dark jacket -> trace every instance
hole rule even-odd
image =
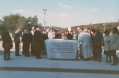
[[[68,39],[71,40],[73,39],[73,34],[72,36],[69,32],[69,36]]]
[[[45,41],[47,38],[48,40],[48,35],[46,34],[42,34],[43,41],[42,44],[42,51],[46,50]]]
[[[46,34],[42,34],[43,41],[46,41],[44,40],[48,39],[48,35]]]
[[[70,34],[69,33],[66,35],[67,39],[71,40],[70,39]]]
[[[56,40],[57,39],[61,39],[61,34],[57,33],[55,35]]]
[[[31,43],[32,39],[32,35],[30,31],[26,30],[23,34],[23,35],[22,39],[23,43]]]
[[[14,37],[14,42],[16,43],[20,43],[20,39],[21,33],[17,31],[16,30]]]
[[[103,36],[102,33],[98,32],[97,32],[93,38],[93,43],[92,41],[94,50],[96,53],[97,51],[100,52],[102,51],[102,44],[101,46]]]
[[[41,50],[41,47],[43,43],[41,42],[43,42],[42,33],[40,31],[36,30],[34,33],[34,48],[37,50]]]
[[[2,46],[4,48],[11,49],[13,47],[12,42],[10,35],[8,31],[3,31],[1,36],[3,41]]]

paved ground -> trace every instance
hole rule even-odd
[[[47,58],[47,55],[42,55],[42,59],[36,59],[36,58],[32,56],[28,57],[25,57],[25,56],[21,54],[21,52],[19,53],[23,56],[15,56],[15,54],[13,53],[11,53],[11,57],[13,60],[8,61],[4,61],[3,59],[3,55],[0,56],[0,68],[2,68],[2,70],[18,70],[23,71],[21,70],[27,71],[25,70],[33,71],[31,70],[37,71],[41,71],[39,70],[46,71],[50,70],[53,71],[67,71],[71,70],[73,72],[98,72],[96,73],[100,72],[101,74],[100,70],[105,72],[105,73],[109,72],[110,73],[109,71],[118,71],[119,73],[119,64],[116,66],[111,66],[111,64],[107,63],[105,63],[105,57],[106,56],[102,55],[102,62],[93,61],[93,60],[88,61],[76,60],[51,60]]]
[[[96,74],[82,73],[74,73],[60,72],[34,72],[26,71],[28,72],[24,71],[0,71],[0,78],[119,78],[119,75],[114,75],[110,74],[106,75],[108,74]]]
[[[43,57],[40,59],[36,59],[36,58],[32,56],[28,57],[24,57],[26,56],[22,55],[22,52],[20,52],[21,56],[15,56],[14,52],[12,52],[11,54],[11,58],[14,60],[4,61],[3,59],[3,55],[0,56],[0,78],[101,78],[99,77],[104,78],[119,78],[119,64],[116,66],[111,66],[111,64],[107,63],[105,63],[105,57],[103,53],[102,56],[102,62],[93,61],[93,60],[88,61],[76,60],[51,60],[47,58],[47,55],[40,55]],[[118,56],[119,58],[119,54],[117,54]],[[14,49],[12,50],[14,51]]]

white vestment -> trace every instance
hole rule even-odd
[[[81,43],[81,46],[80,46],[82,54],[85,59],[89,58],[93,56],[93,49],[92,44],[91,35],[88,33],[83,33],[81,37],[79,39],[79,43]]]

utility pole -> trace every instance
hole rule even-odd
[[[45,24],[48,22],[45,21],[45,17],[47,9],[43,9],[44,13],[44,30],[45,28]]]

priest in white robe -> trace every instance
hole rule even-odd
[[[93,57],[93,49],[92,44],[91,35],[89,34],[87,29],[84,29],[84,32],[83,32],[81,37],[79,38],[79,42],[82,54],[85,60],[86,60],[91,57]]]

